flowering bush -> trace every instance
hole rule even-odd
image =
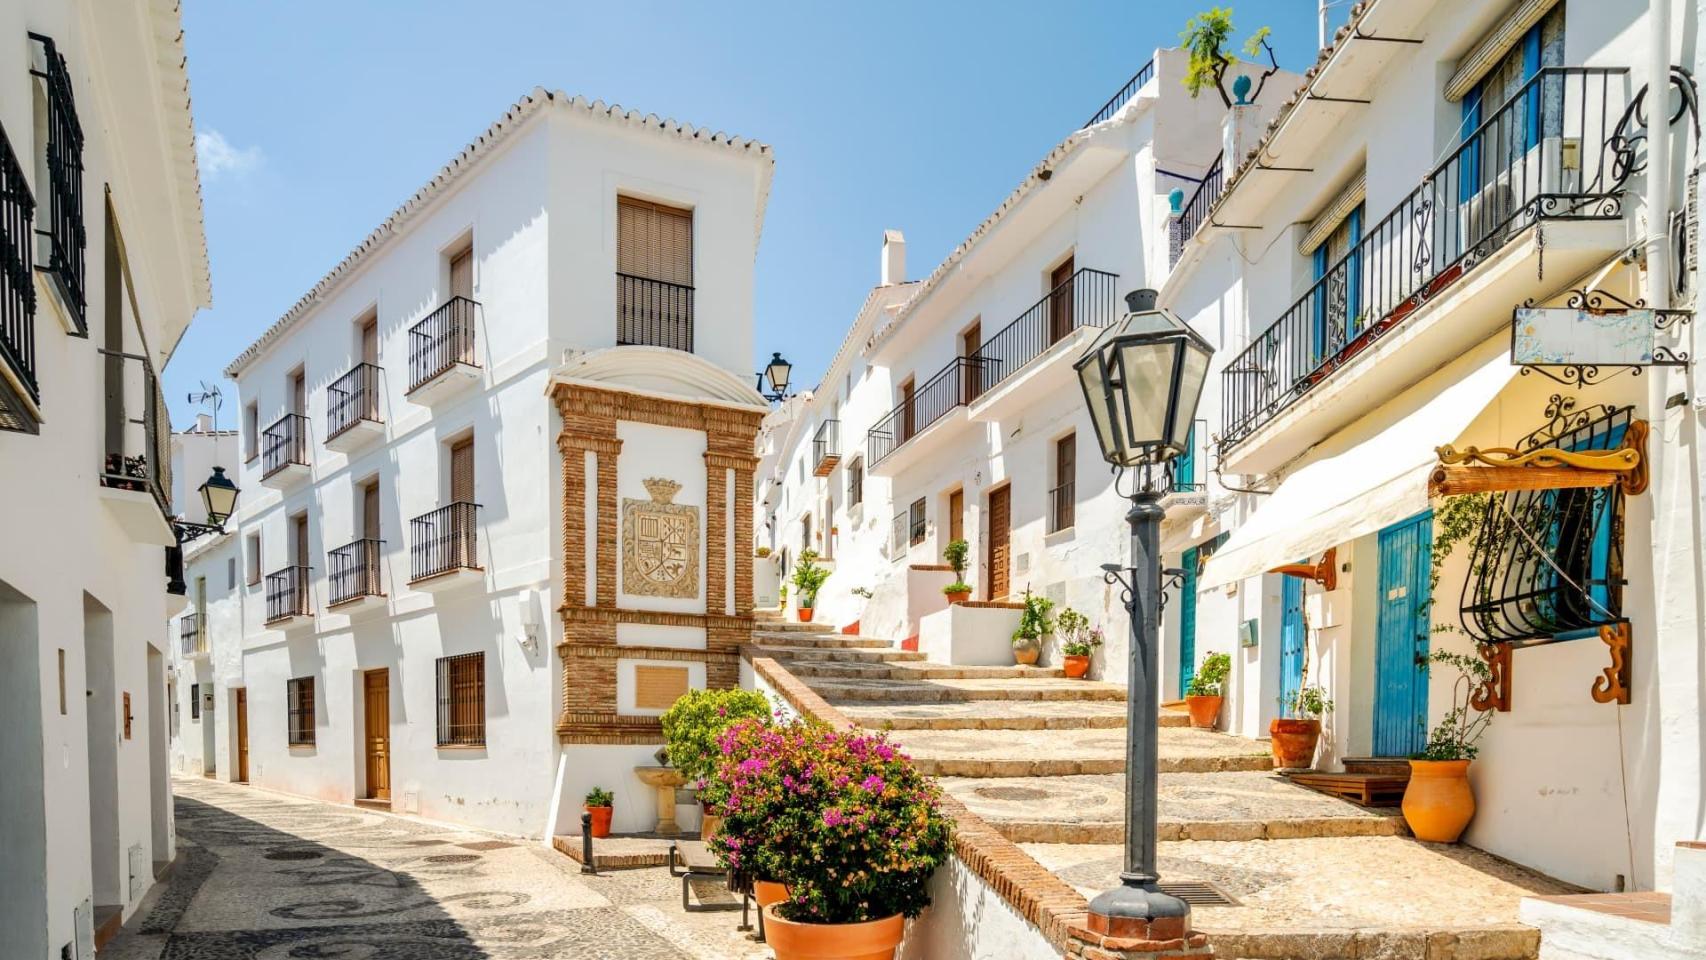
[[[708,781],[722,755],[718,740],[728,727],[745,718],[760,718],[767,722],[772,713],[768,699],[761,692],[741,689],[695,689],[684,694],[660,718],[669,761],[689,783],[700,787],[700,799],[712,807],[721,802],[717,786]]]
[[[940,792],[881,734],[839,732],[821,724],[802,722],[772,728],[748,719],[728,729],[721,740],[723,758],[713,779],[726,785],[723,832],[709,842],[722,863],[737,875],[785,883],[791,897],[777,909],[789,921],[851,924],[899,914],[916,917],[929,902],[926,886],[934,870],[948,855],[951,823],[939,810]]]

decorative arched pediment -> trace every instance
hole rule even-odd
[[[752,384],[721,367],[695,354],[669,348],[649,346],[617,346],[580,354],[561,365],[553,375],[552,384],[579,384],[658,397],[676,398],[686,402],[705,403],[766,411],[768,406]]]

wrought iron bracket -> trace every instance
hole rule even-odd
[[[1565,386],[1593,386],[1626,371],[1638,377],[1646,366],[1686,366],[1690,360],[1689,352],[1655,345],[1652,362],[1642,365],[1596,364],[1592,363],[1555,364],[1523,364],[1519,369],[1523,376],[1535,371]],[[1606,313],[1618,310],[1650,310],[1654,316],[1654,329],[1660,333],[1691,322],[1692,311],[1676,309],[1648,308],[1643,297],[1631,301],[1607,290],[1583,287],[1567,291],[1564,306],[1594,313]],[[1524,309],[1539,306],[1534,298],[1524,300]]]
[[[1403,44],[1418,45],[1423,43],[1423,39],[1386,37],[1362,33],[1360,23],[1354,30],[1350,39]]]
[[[1363,105],[1371,104],[1372,100],[1355,98],[1343,98],[1317,94],[1311,89],[1306,89],[1305,94],[1306,99],[1314,101]]]
[[[1511,689],[1512,649],[1509,643],[1483,643],[1477,645],[1478,654],[1489,666],[1491,673],[1486,681],[1478,685],[1471,695],[1470,704],[1474,709],[1482,711],[1491,710],[1507,713],[1511,708]]]
[[[1627,620],[1603,625],[1599,629],[1599,637],[1608,647],[1610,663],[1593,682],[1590,693],[1596,703],[1631,704],[1630,678],[1630,665],[1631,645],[1630,626]]]
[[[177,541],[180,545],[186,544],[207,535],[216,535],[226,533],[225,528],[221,525],[212,525],[179,520],[173,520],[172,525]]]

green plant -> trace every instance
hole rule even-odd
[[[1234,31],[1231,8],[1212,7],[1188,20],[1180,39],[1189,57],[1183,84],[1194,99],[1204,89],[1213,85],[1226,106],[1231,107],[1233,102],[1224,85],[1225,72],[1239,60],[1226,50]],[[1272,66],[1263,69],[1250,98],[1251,103],[1258,99],[1267,79],[1278,71],[1277,59],[1268,38],[1272,30],[1264,25],[1247,38],[1243,48],[1245,56],[1253,58],[1265,52]]]
[[[1187,696],[1222,696],[1224,684],[1230,672],[1231,660],[1230,655],[1222,651],[1207,654],[1193,676],[1186,692]]]
[[[613,806],[613,793],[601,787],[594,787],[586,793],[584,798],[585,804],[588,808],[605,807]]]
[[[853,588],[850,592],[852,595],[867,599],[871,599],[873,595],[872,591],[866,587],[861,586]]]
[[[719,742],[723,731],[743,719],[758,718],[768,722],[773,714],[768,699],[759,691],[736,689],[692,689],[676,700],[660,719],[670,764],[677,769],[688,782],[697,786],[705,803],[715,806],[720,800],[715,786],[707,782],[721,758]]]
[[[1470,704],[1475,687],[1492,681],[1492,672],[1489,664],[1477,657],[1445,650],[1434,650],[1427,659],[1429,673],[1435,663],[1452,667],[1457,672],[1452,687],[1452,706],[1430,733],[1425,748],[1413,758],[1432,761],[1471,760],[1478,756],[1478,743],[1493,719],[1493,710],[1475,711]]]
[[[952,823],[940,810],[940,790],[881,734],[839,731],[818,723],[801,722],[769,728],[747,719],[725,732],[721,745],[724,756],[714,775],[728,786],[722,830],[709,844],[721,863],[737,876],[778,881],[788,886],[789,899],[776,909],[788,920],[819,923],[855,923],[895,915],[916,916],[929,904],[928,881],[949,855]]]
[[[761,546],[756,549],[755,554],[757,558],[768,558],[772,552],[771,548],[767,546]]]
[[[954,539],[947,544],[943,551],[944,558],[955,574],[956,581],[962,581],[969,554],[969,544],[963,539]]]
[[[972,591],[972,587],[968,584],[959,581],[943,586],[942,591],[945,595],[950,595],[966,593],[968,594]]]
[[[1043,635],[1051,630],[1054,625],[1050,615],[1055,605],[1054,601],[1042,596],[1036,595],[1027,588],[1023,595],[1023,607],[1018,627],[1012,635],[1012,645],[1017,647],[1030,645],[1038,643]]]
[[[1286,717],[1296,719],[1320,719],[1324,714],[1331,713],[1334,708],[1333,701],[1326,697],[1324,689],[1317,685],[1305,685],[1298,688],[1289,698],[1283,697],[1279,698],[1281,707]]]
[[[800,554],[790,581],[799,591],[799,606],[804,609],[814,608],[818,592],[831,573],[828,569],[817,565],[818,554],[811,550],[805,550]]]
[[[1103,635],[1099,628],[1091,628],[1088,618],[1071,608],[1065,608],[1056,616],[1054,627],[1055,635],[1060,640],[1063,653],[1072,656],[1089,656],[1095,648],[1103,643]]]
[[[786,606],[788,599],[788,588],[786,583],[779,586],[779,605]]]

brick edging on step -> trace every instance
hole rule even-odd
[[[955,605],[969,608],[992,609],[1004,609],[1023,610],[1025,605],[1021,602],[1003,601],[984,601],[969,600],[961,601]]]
[[[1066,954],[1071,929],[1085,927],[1088,901],[1075,889],[1055,875],[951,795],[943,791],[940,808],[954,821],[953,848],[960,860],[1024,918],[1039,929],[1050,944]],[[756,673],[774,687],[793,708],[838,730],[855,730],[859,726],[770,657],[749,658]]]

